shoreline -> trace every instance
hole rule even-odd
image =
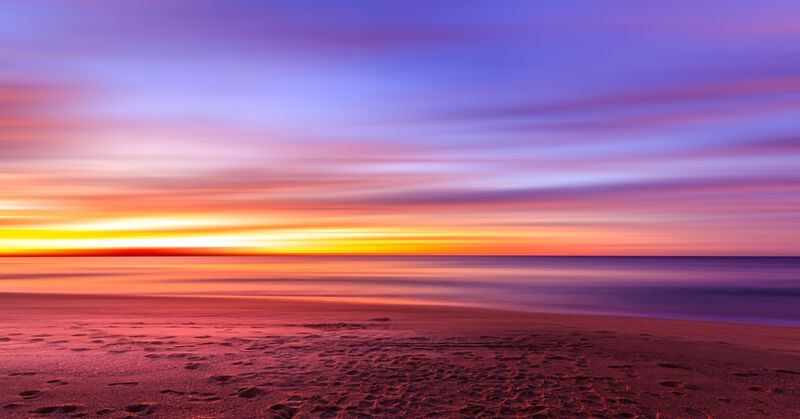
[[[779,334],[796,332],[800,333],[800,325],[775,323],[749,322],[715,319],[647,316],[648,315],[563,311],[534,311],[522,309],[510,309],[499,307],[481,306],[453,303],[454,304],[406,302],[399,300],[369,301],[365,299],[336,297],[324,297],[320,298],[308,297],[276,296],[207,295],[136,294],[124,293],[88,293],[8,292],[0,291],[0,301],[5,297],[16,298],[27,298],[48,297],[67,299],[86,298],[127,300],[131,299],[180,300],[199,302],[206,300],[210,302],[218,301],[243,302],[276,302],[303,305],[328,305],[332,307],[360,306],[365,308],[382,309],[389,309],[393,308],[468,311],[490,315],[504,315],[513,318],[535,317],[566,321],[576,321],[580,324],[588,325],[605,322],[615,323],[629,321],[635,324],[656,323],[677,328],[695,324],[726,329],[751,329],[755,328],[773,330]]]

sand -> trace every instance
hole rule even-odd
[[[232,417],[548,417],[671,418],[800,417],[800,329],[795,328],[610,317],[520,313],[448,307],[384,305],[267,300],[0,294],[0,417]]]

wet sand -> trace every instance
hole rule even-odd
[[[800,417],[800,332],[799,328],[610,317],[522,313],[447,307],[310,302],[273,299],[267,300],[0,294],[0,417],[232,417],[429,417],[699,417]]]

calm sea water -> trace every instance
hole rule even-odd
[[[262,257],[140,257],[0,258],[0,291],[122,293],[170,295],[209,295],[305,297],[345,300],[449,304],[537,311],[616,314],[671,318],[681,318],[796,325],[800,326],[800,258],[568,257],[534,257],[398,256],[386,257],[364,256],[266,256]]]

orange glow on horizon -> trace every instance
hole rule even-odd
[[[600,244],[614,240],[623,241],[636,249],[647,249],[647,237],[633,231],[625,232],[615,229],[596,229],[589,235],[586,228],[545,227],[535,228],[489,228],[478,226],[464,229],[462,220],[417,220],[415,224],[386,227],[377,222],[342,224],[342,220],[290,220],[288,213],[281,222],[267,223],[252,215],[238,217],[173,214],[168,216],[128,217],[49,222],[34,217],[21,225],[6,225],[0,229],[0,255],[244,255],[267,254],[465,254],[554,255],[631,253],[626,247]]]

